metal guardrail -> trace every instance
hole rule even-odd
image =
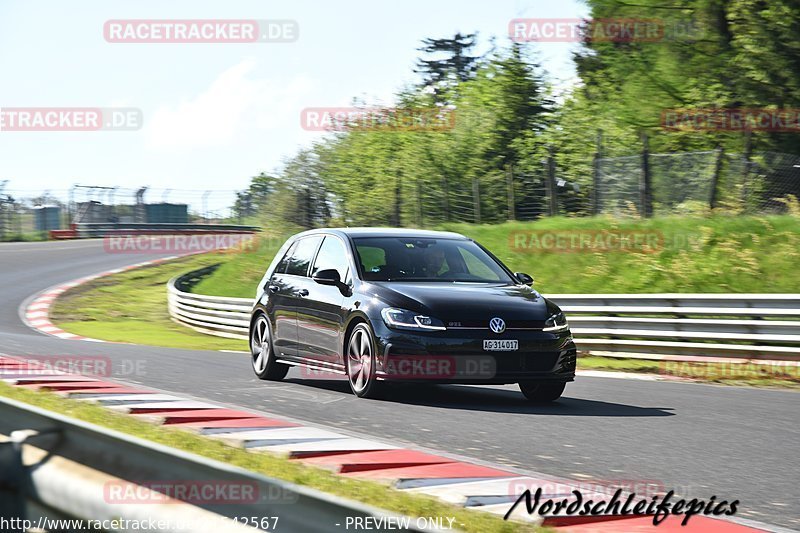
[[[128,235],[165,234],[218,233],[250,233],[260,231],[260,227],[245,225],[215,224],[151,223],[77,223],[74,228],[78,236],[84,238],[123,234]]]
[[[581,351],[639,354],[683,355],[762,359],[800,360],[800,294],[555,294],[546,296],[559,305],[567,315],[576,344]],[[211,272],[207,269],[175,278],[168,283],[169,310],[173,319],[208,334],[247,340],[252,299],[200,295],[190,292],[191,280]]]
[[[761,359],[800,360],[800,294],[672,294],[616,294],[594,295],[556,294],[547,296],[558,304],[567,315],[579,349],[594,352],[614,352],[669,355],[687,355]]]
[[[128,520],[132,529],[112,528],[116,531],[141,530],[132,523],[147,521],[159,523],[158,530],[185,533],[198,531],[244,533],[248,531],[273,530],[288,532],[326,532],[340,529],[349,517],[398,517],[393,514],[368,506],[141,439],[5,398],[0,397],[0,517],[23,519],[41,516],[99,521],[104,520]],[[208,502],[166,500],[163,487],[178,485],[215,489],[230,487],[234,489],[220,494],[236,495],[236,487],[249,488],[242,497],[211,497]],[[273,519],[254,527],[235,521],[234,517],[278,517],[277,528]],[[152,501],[146,501],[151,490],[155,492]],[[131,492],[137,495],[128,502]]]
[[[173,320],[206,334],[237,339],[248,340],[250,315],[253,305],[253,299],[247,298],[238,298],[202,295],[189,292],[189,288],[197,281],[215,270],[218,265],[214,265],[202,269],[196,270],[170,280],[167,285],[169,313]]]

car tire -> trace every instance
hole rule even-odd
[[[346,341],[345,359],[346,371],[352,392],[359,398],[377,398],[380,386],[376,378],[376,354],[374,338],[371,327],[365,322],[359,322],[351,331]]]
[[[566,383],[562,382],[540,382],[531,381],[527,382],[519,382],[520,389],[528,401],[539,403],[547,403],[555,401],[560,398],[565,389]]]
[[[278,363],[272,346],[272,336],[271,327],[265,314],[259,313],[253,323],[250,336],[251,360],[254,372],[258,378],[263,380],[280,381],[285,377],[289,369],[289,365]]]

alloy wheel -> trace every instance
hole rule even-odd
[[[369,396],[375,385],[375,361],[371,331],[367,325],[362,323],[355,327],[348,342],[347,361],[347,372],[352,390],[359,397]]]

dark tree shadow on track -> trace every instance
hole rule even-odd
[[[568,416],[627,417],[652,417],[675,416],[670,407],[642,407],[617,403],[569,397],[569,386],[564,397],[555,402],[547,404],[535,404],[527,401],[519,390],[460,385],[404,384],[384,384],[380,399],[371,401],[381,401],[401,404],[433,407],[458,410],[505,413]],[[285,382],[352,395],[347,380],[309,379],[288,378]]]

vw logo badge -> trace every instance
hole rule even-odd
[[[500,334],[504,332],[506,328],[506,325],[503,319],[496,317],[490,320],[489,325],[490,330],[496,334]]]

